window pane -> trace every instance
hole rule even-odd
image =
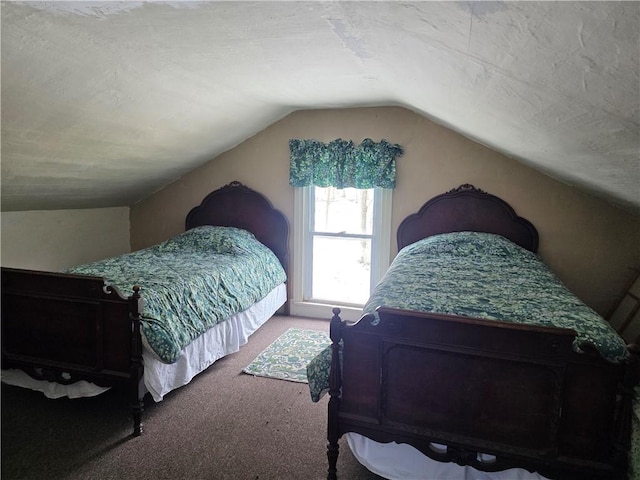
[[[372,234],[373,222],[373,207],[374,189],[365,190],[352,188],[338,189],[331,187],[325,188],[315,187],[314,231],[327,232],[343,232],[353,234]]]
[[[370,274],[371,240],[365,239],[342,238],[315,236],[313,242],[313,262],[312,299],[360,305],[364,305],[370,294]]]

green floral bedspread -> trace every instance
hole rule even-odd
[[[248,231],[230,227],[203,226],[189,230],[178,236],[152,247],[117,257],[72,268],[68,272],[105,277],[108,284],[116,286],[122,294],[129,295],[134,285],[139,285],[144,299],[144,308],[142,325],[143,341],[163,362],[172,363],[176,361],[182,348],[208,329],[232,315],[246,309],[286,280],[286,274],[274,253],[261,243]]]
[[[363,313],[373,313],[377,307],[384,306],[416,311],[441,313],[573,329],[577,334],[573,349],[579,351],[578,345],[584,341],[592,343],[607,360],[617,363],[629,356],[625,343],[606,321],[572,294],[541,260],[538,256],[498,235],[470,232],[459,232],[433,236],[410,245],[401,250],[363,309]],[[327,348],[309,364],[307,373],[312,400],[317,402],[328,387],[328,376],[331,354]]]

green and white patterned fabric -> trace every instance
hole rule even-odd
[[[579,344],[585,341],[593,344],[607,360],[617,363],[629,356],[625,343],[608,323],[567,289],[538,256],[498,235],[473,232],[458,232],[438,235],[424,239],[407,246],[400,251],[363,309],[363,313],[373,313],[377,307],[384,306],[416,311],[440,313],[572,329],[577,333],[573,348],[579,352]],[[308,366],[308,375],[312,399],[316,402],[328,387],[328,376],[331,353],[328,348]]]
[[[396,183],[396,157],[404,155],[401,145],[391,144],[384,139],[377,143],[368,138],[356,145],[351,141],[339,139],[326,143],[311,139],[291,139],[289,143],[290,147],[290,185],[296,187],[304,187],[313,185],[321,187],[351,188],[366,189],[378,187],[393,189]]]
[[[294,328],[290,328],[263,351],[242,371],[255,376],[268,377],[302,383],[307,383],[306,366],[315,356],[331,343],[327,333],[322,331]]]
[[[286,273],[274,253],[260,242],[248,231],[231,227],[202,226],[189,230],[178,236],[152,247],[117,257],[72,268],[68,272],[104,277],[108,284],[115,286],[124,294],[130,294],[133,286],[138,285],[144,298],[144,308],[142,326],[143,340],[162,362],[171,363],[176,361],[182,348],[213,326],[234,314],[244,310],[265,296],[275,287],[286,281]]]

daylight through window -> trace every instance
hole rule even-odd
[[[308,291],[307,300],[340,302],[344,304],[363,305],[369,296],[371,287],[371,273],[373,230],[374,189],[359,189],[347,188],[343,189],[314,187],[314,199],[309,242],[312,270]]]

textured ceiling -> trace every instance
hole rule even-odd
[[[81,208],[131,205],[297,109],[397,105],[405,107],[559,179],[633,211],[640,212],[640,2],[632,2],[242,2],[2,2],[1,18],[2,154],[2,210]]]

